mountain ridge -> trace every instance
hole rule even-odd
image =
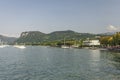
[[[102,33],[98,34],[88,33],[81,33],[70,30],[66,30],[62,31],[56,31],[49,33],[45,33],[38,31],[25,31],[21,33],[20,37],[16,38],[17,37],[10,37],[2,35],[0,35],[0,40],[9,43],[7,44],[18,43],[38,43],[45,42],[56,41],[60,41],[64,39],[65,38],[67,40],[78,40],[88,38],[94,38],[96,36],[108,36],[114,34],[112,33]]]
[[[70,30],[66,30],[62,31],[56,31],[46,34],[47,33],[43,33],[39,31],[28,31],[22,32],[20,37],[15,41],[18,43],[39,43],[49,41],[59,41],[64,39],[65,37],[66,40],[70,40],[73,39],[71,40],[76,39],[77,40],[85,38],[90,37],[90,38],[96,36],[94,34],[86,33],[80,33]]]

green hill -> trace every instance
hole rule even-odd
[[[20,43],[36,43],[44,41],[46,34],[43,33],[38,31],[30,31],[26,32],[22,32],[20,36],[15,42]]]
[[[65,30],[67,31],[57,31],[47,34],[37,31],[32,31],[22,32],[20,37],[14,42],[19,43],[26,43],[30,44],[28,43],[32,44],[36,44],[44,42],[56,41],[60,41],[64,39],[65,38],[67,40],[74,40],[72,39],[77,40],[79,40],[85,38],[89,38],[87,37],[92,38],[96,36],[94,34],[84,33],[80,33],[69,30]]]
[[[49,35],[49,39],[50,41],[57,40],[63,40],[65,38],[67,40],[72,40],[70,39],[74,40],[72,39],[77,40],[90,37],[94,37],[94,35],[92,34],[84,33],[80,33],[69,30],[66,31],[59,31],[53,32],[49,34],[47,35]]]

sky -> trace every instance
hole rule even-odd
[[[100,33],[116,31],[120,31],[120,0],[0,0],[0,34],[1,34],[9,36],[17,37],[19,36],[21,32],[28,31],[39,31],[45,33],[49,33],[55,31],[67,30],[71,30],[82,33]]]

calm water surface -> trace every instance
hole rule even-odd
[[[96,50],[78,49],[65,49],[48,47],[44,47],[36,46],[38,47],[29,46],[25,49],[18,49],[11,46],[12,47],[0,48],[0,80],[120,80],[120,53],[115,53],[104,51]]]

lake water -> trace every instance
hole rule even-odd
[[[120,80],[120,53],[114,53],[106,51],[95,50],[81,49],[65,49],[49,47],[33,46],[28,46],[27,48],[23,49],[13,48],[15,47],[9,46],[11,47],[1,48],[0,49],[0,80]]]

